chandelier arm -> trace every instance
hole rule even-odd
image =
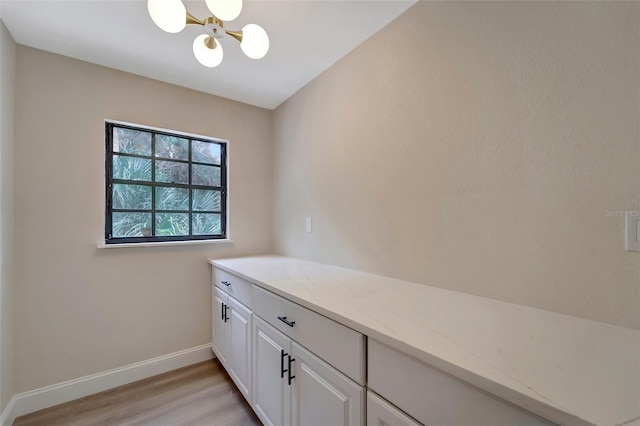
[[[190,13],[187,10],[186,15],[186,23],[187,25],[192,24],[204,26],[204,22],[200,20],[195,17]]]
[[[205,45],[210,49],[214,49],[217,47],[217,43],[214,37],[207,37],[209,38],[205,39]]]
[[[243,33],[242,30],[238,31],[225,30],[226,34],[232,37],[238,41],[238,42],[242,42],[243,37]]]

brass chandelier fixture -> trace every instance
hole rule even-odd
[[[205,0],[207,6],[212,15],[201,21],[189,13],[181,0],[148,0],[148,11],[154,23],[161,29],[170,33],[177,33],[181,31],[188,25],[199,25],[203,27],[205,33],[196,37],[193,43],[193,51],[196,58],[201,64],[207,67],[217,67],[223,60],[223,51],[220,40],[228,35],[238,41],[242,50],[249,58],[260,59],[265,56],[269,48],[269,37],[263,28],[256,24],[247,24],[239,31],[231,31],[226,29],[226,22],[236,19],[242,10],[242,0]]]

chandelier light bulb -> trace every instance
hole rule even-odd
[[[193,45],[193,51],[196,58],[201,64],[207,67],[216,67],[223,61],[223,50],[220,43],[216,41],[216,47],[212,49],[206,44],[210,36],[206,34],[202,34],[195,38]]]
[[[223,21],[231,21],[237,18],[241,12],[243,3],[242,4],[242,0],[205,0],[207,6],[212,13],[218,18]]]
[[[242,28],[242,39],[240,46],[242,50],[249,58],[256,59],[260,59],[265,56],[269,49],[269,39],[267,33],[262,27],[256,24],[248,24]]]
[[[185,7],[181,0],[148,0],[148,11],[154,23],[161,29],[170,33],[177,33],[185,29],[187,12]]]

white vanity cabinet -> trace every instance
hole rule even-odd
[[[639,417],[637,369],[637,331],[443,289],[284,256],[268,255],[212,260],[215,287],[213,299],[213,349],[243,390],[250,389],[248,400],[265,425],[366,424],[373,426],[409,425],[442,426],[539,426],[553,424],[579,426],[630,424]],[[247,326],[251,325],[249,356],[249,380],[242,379],[229,347],[245,343]],[[584,351],[598,341],[607,341],[607,350]],[[236,329],[244,329],[237,340],[223,335],[228,328],[233,337]],[[234,299],[249,310],[244,311],[230,302]]]
[[[264,425],[327,426],[361,426],[365,424],[365,337],[358,332],[252,284],[242,278],[213,267],[212,349]]]
[[[364,424],[364,388],[353,381],[340,372],[258,317],[254,315],[254,324],[253,405],[254,411],[265,425],[325,426],[352,426]]]
[[[250,304],[250,283],[236,278],[231,279],[226,275],[214,269],[213,303],[212,310],[212,349],[246,399],[251,403],[252,357],[252,326],[253,318],[251,309],[241,302]],[[236,291],[235,297],[226,292]],[[249,292],[242,291],[247,288]],[[239,301],[236,297],[243,299]],[[219,286],[224,287],[224,291]]]
[[[324,315],[325,311],[303,307],[304,299],[281,290],[276,294],[241,277],[213,267],[213,327],[212,346],[216,355],[264,425],[269,426],[434,426],[547,426],[551,424],[536,416],[370,337]]]

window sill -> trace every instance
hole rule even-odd
[[[197,245],[208,244],[232,243],[235,241],[231,239],[217,239],[213,240],[204,240],[182,241],[153,242],[133,243],[111,244],[98,244],[96,248],[100,249],[130,248],[137,247],[146,247],[169,246]]]

